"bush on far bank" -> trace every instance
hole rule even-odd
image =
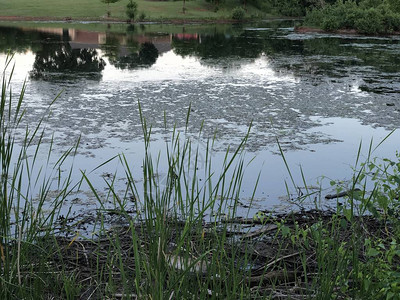
[[[232,10],[232,19],[235,20],[240,21],[244,19],[246,11],[245,13],[245,10],[241,7],[237,7]]]
[[[308,11],[305,21],[305,25],[317,26],[327,31],[334,31],[342,29],[354,29],[361,33],[370,34],[377,34],[381,33],[386,34],[400,31],[400,12],[395,12],[389,2],[385,0],[367,0],[358,4],[354,1],[348,1],[344,2],[338,1],[334,5],[328,6],[318,10]]]

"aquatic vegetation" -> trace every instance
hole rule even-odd
[[[14,99],[11,80],[14,69],[11,54],[6,57],[4,69],[1,74],[0,131],[0,157],[1,167],[0,198],[0,271],[2,280],[0,282],[0,298],[6,299],[15,298],[25,298],[31,295],[31,289],[41,284],[42,280],[40,273],[50,269],[45,265],[49,254],[41,241],[52,237],[56,229],[54,224],[57,219],[64,200],[77,186],[72,185],[71,173],[72,169],[67,170],[66,176],[61,177],[61,171],[66,167],[65,160],[76,152],[76,145],[65,151],[53,166],[49,164],[52,153],[52,141],[47,148],[42,143],[45,132],[43,124],[46,115],[30,127],[24,127],[22,121],[26,113],[22,104],[27,83],[24,83],[17,99]],[[38,165],[37,160],[38,154],[47,150],[48,159],[44,166]],[[37,263],[32,262],[32,255],[40,257]],[[51,188],[56,190],[49,199]],[[49,201],[51,205],[43,205]],[[41,289],[36,291],[39,296]]]

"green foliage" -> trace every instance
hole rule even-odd
[[[387,0],[387,2],[392,10],[392,11],[396,13],[400,13],[400,1],[398,0]]]
[[[400,246],[394,238],[388,245],[384,240],[379,239],[373,241],[367,238],[364,243],[367,259],[360,266],[358,274],[357,273],[360,283],[360,294],[367,295],[375,295],[376,299],[398,299],[398,295],[400,294],[400,270],[393,267],[394,261],[400,257]]]
[[[141,12],[139,15],[138,20],[140,21],[144,21],[146,19],[146,15],[145,12]]]
[[[315,10],[307,14],[305,22],[307,24],[321,26],[324,30],[331,31],[342,29],[349,29],[354,28],[356,19],[360,18],[357,4],[353,1],[348,1],[346,2],[338,2],[332,6],[327,6],[320,10]]]
[[[326,2],[319,0],[269,0],[270,6],[278,13],[287,16],[304,16],[307,11],[311,11],[316,8],[320,8],[324,6]]]
[[[317,275],[311,281],[316,299],[400,299],[400,219],[400,153],[396,153],[396,159],[369,159],[372,152],[372,145],[370,145],[369,154],[366,162],[359,165],[360,150],[358,154],[350,192],[346,196],[344,203],[340,203],[332,216],[316,222],[310,226],[302,227],[295,223],[291,228],[281,224],[279,228],[283,237],[291,240],[296,247],[301,247],[300,256],[309,249],[313,249],[313,256],[317,263]],[[303,255],[302,264],[308,277],[309,256]],[[339,184],[332,180],[330,185],[334,186]],[[338,186],[337,191],[344,191],[342,187]]]
[[[360,18],[356,20],[355,25],[356,28],[359,32],[369,34],[376,34],[381,32],[385,32],[385,28],[383,22],[383,17],[379,10],[375,8],[371,8],[367,10],[362,10],[360,14]]]
[[[364,166],[366,174],[373,174],[370,181],[374,182],[375,186],[370,198],[364,203],[365,209],[377,217],[384,219],[393,218],[397,218],[400,212],[400,204],[399,200],[400,192],[400,153],[396,152],[397,161],[393,161],[388,159],[383,159],[382,161],[374,160],[365,164]]]
[[[339,18],[337,18],[333,16],[329,16],[325,18],[324,19],[322,23],[322,28],[327,31],[333,31],[337,30],[341,28],[341,25],[338,19]]]
[[[12,93],[13,55],[7,55],[0,76],[0,193],[0,299],[39,299],[44,297],[42,290],[46,284],[52,288],[50,282],[58,276],[65,278],[66,284],[62,284],[65,294],[70,295],[79,290],[78,285],[74,286],[73,277],[64,276],[63,272],[54,271],[54,266],[50,267],[47,262],[53,247],[42,247],[41,241],[54,234],[55,228],[54,224],[60,216],[60,209],[68,195],[74,191],[71,177],[72,167],[66,170],[67,178],[61,181],[61,173],[65,167],[65,161],[77,151],[77,145],[65,151],[55,164],[51,164],[51,151],[48,152],[47,164],[38,166],[36,153],[46,153],[42,138],[45,134],[45,130],[42,125],[46,119],[46,115],[39,119],[36,126],[26,126],[26,130],[20,131],[26,125],[22,125],[25,115],[23,100],[26,88],[26,82],[24,82],[19,94]],[[54,182],[58,182],[57,191],[52,198],[50,207],[45,209],[45,203],[49,202],[48,194]],[[31,183],[41,185],[41,190],[35,192]],[[41,175],[41,169],[46,168],[46,175]],[[54,146],[51,141],[50,150]],[[60,293],[59,287],[56,294]],[[43,276],[37,274],[48,274]]]
[[[332,5],[308,12],[304,24],[317,26],[327,31],[335,31],[341,29],[354,29],[361,33],[368,34],[390,33],[394,31],[400,31],[400,14],[393,10],[393,5],[384,0],[365,0],[358,3],[355,1],[349,1],[343,2],[339,1]]]
[[[237,20],[239,21],[244,19],[245,15],[245,10],[241,7],[237,7],[232,10],[232,19]]]
[[[126,7],[126,12],[127,16],[130,21],[134,21],[136,16],[137,16],[138,10],[138,5],[135,1],[131,0],[129,0],[129,1]]]
[[[279,1],[276,6],[279,12],[280,13],[286,16],[299,16],[304,15],[305,11],[305,8],[301,5],[299,0],[286,0],[282,1]]]

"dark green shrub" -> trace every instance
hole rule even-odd
[[[304,21],[304,24],[314,26],[321,26],[322,28],[321,21],[323,20],[324,14],[322,10],[314,10],[307,12],[307,14]]]
[[[320,9],[307,12],[307,15],[305,19],[305,25],[311,25],[318,26],[327,31],[335,31],[341,29],[355,29],[361,33],[369,34],[388,33],[400,30],[400,14],[393,12],[391,5],[385,0],[369,0],[361,1],[359,6],[356,1],[348,0],[350,1],[343,2],[339,1],[332,5]]]
[[[400,13],[400,1],[398,0],[387,0],[387,2],[389,5],[391,9],[394,13]]]
[[[370,8],[376,8],[381,5],[386,3],[386,0],[361,0],[363,1],[359,1],[359,6],[364,10],[366,10]]]
[[[356,21],[361,18],[362,12],[359,8],[356,7],[356,8],[346,11],[345,18],[344,16],[344,21],[342,24],[342,28],[351,29],[355,28]]]
[[[399,31],[400,29],[400,14],[393,11],[391,7],[387,2],[386,4],[380,5],[378,8],[383,17],[382,22],[385,29],[385,32]]]
[[[322,24],[322,29],[326,31],[335,31],[341,28],[338,18],[334,16],[330,16],[325,18],[324,17]]]
[[[144,21],[146,18],[146,14],[143,12],[141,12],[138,18],[139,21]]]
[[[245,16],[245,10],[241,7],[237,7],[232,10],[232,19],[237,20],[243,20]]]
[[[375,8],[370,8],[370,9],[362,11],[361,18],[360,18],[355,22],[355,26],[358,32],[363,33],[370,34],[374,34],[386,31],[383,22],[383,17],[379,10]]]
[[[280,13],[286,16],[301,16],[305,14],[305,7],[300,4],[298,0],[282,0],[284,1],[279,1],[277,5],[278,11]]]
[[[129,19],[129,20],[133,21],[137,15],[138,7],[137,3],[135,1],[131,0],[129,0],[129,1],[126,7],[126,14]]]

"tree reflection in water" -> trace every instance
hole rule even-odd
[[[152,42],[146,42],[139,45],[139,51],[132,52],[126,55],[120,56],[114,53],[114,54],[109,55],[109,60],[112,65],[119,69],[131,69],[144,68],[152,66],[157,60],[159,56],[159,52]]]
[[[30,73],[31,77],[37,79],[41,79],[62,78],[66,76],[79,76],[84,74],[87,77],[95,79],[101,79],[101,72],[105,66],[105,62],[98,54],[97,50],[88,48],[74,49],[71,46],[69,42],[68,30],[64,30],[61,40],[59,36],[53,36],[52,38],[41,41],[42,47],[36,53],[33,69]]]
[[[103,59],[99,57],[96,49],[71,49],[71,46],[67,42],[62,44],[56,44],[56,47],[47,47],[36,53],[35,61],[33,65],[33,69],[30,74],[32,78],[40,79],[45,79],[52,75],[53,76],[57,74],[62,77],[62,75],[72,75],[78,73],[85,73],[89,77],[94,78],[101,77],[101,71],[104,69],[105,63]]]
[[[152,66],[161,54],[171,50],[177,55],[184,57],[194,57],[203,65],[222,70],[241,67],[252,62],[261,57],[266,57],[270,68],[277,72],[289,72],[301,80],[312,80],[312,82],[324,82],[325,75],[334,78],[347,77],[349,73],[354,73],[362,79],[361,90],[386,94],[385,86],[389,85],[389,92],[399,93],[398,82],[390,78],[398,78],[400,59],[398,52],[398,39],[394,38],[329,35],[314,35],[300,34],[286,27],[293,26],[285,23],[274,28],[230,27],[218,26],[201,29],[192,28],[188,32],[184,27],[169,31],[149,26],[145,27],[123,26],[119,32],[92,31],[52,28],[20,28],[0,25],[0,53],[32,51],[36,56],[31,74],[32,78],[40,78],[48,80],[61,80],[66,77],[70,80],[74,78],[91,78],[99,80],[105,67],[105,60],[101,57],[107,57],[111,65],[119,69],[133,70]],[[375,78],[382,78],[381,72],[386,73],[383,83]],[[369,68],[368,73],[362,70],[367,67]],[[79,34],[82,39],[77,41]]]

